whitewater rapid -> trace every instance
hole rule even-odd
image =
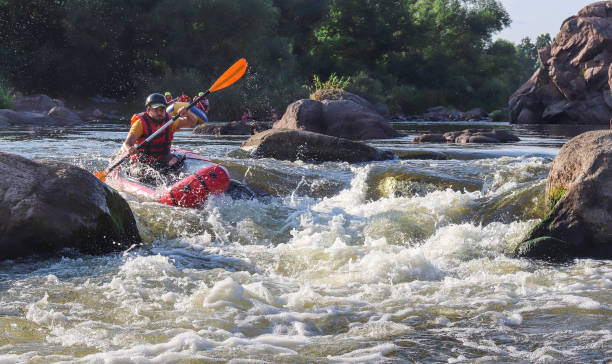
[[[440,161],[394,161],[352,165],[344,163],[316,165],[298,162],[222,160],[228,164],[242,164],[240,180],[257,185],[263,178],[281,180],[278,193],[251,200],[233,200],[226,196],[215,196],[200,210],[174,208],[125,196],[134,212],[145,244],[121,253],[99,256],[72,255],[41,261],[0,262],[0,363],[172,363],[195,362],[247,363],[512,362],[520,363],[607,362],[612,358],[612,262],[583,259],[560,265],[511,257],[510,251],[545,214],[541,197],[552,158],[544,154],[507,155]],[[247,171],[256,165],[263,177]]]

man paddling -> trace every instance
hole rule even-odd
[[[170,114],[166,113],[167,102],[164,95],[157,93],[153,93],[146,98],[145,105],[145,112],[134,114],[131,120],[131,128],[123,144],[123,150],[129,153],[132,164],[129,170],[131,176],[144,182],[156,184],[161,183],[160,178],[171,173],[179,173],[182,167],[182,160],[170,152],[173,137],[175,132],[182,128],[195,126],[198,122],[198,118],[187,110],[185,106],[178,110],[179,118],[150,141],[140,148],[136,149],[136,145],[140,144],[163,125],[171,119]]]

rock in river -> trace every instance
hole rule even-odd
[[[288,106],[282,118],[272,126],[276,129],[294,129],[314,132],[342,138],[357,140],[391,138],[400,136],[399,132],[389,125],[383,117],[377,112],[375,107],[364,99],[356,95],[344,91],[336,100],[325,99],[321,101],[306,99],[296,101]]]
[[[391,159],[395,158],[392,153],[381,151],[364,143],[307,131],[287,129],[270,129],[253,136],[243,143],[242,147],[250,148],[252,157],[268,157],[283,160],[299,160],[320,162],[327,161],[337,161],[360,162]]]
[[[193,129],[193,134],[223,135],[251,135],[271,128],[271,122],[258,122],[254,121],[250,122],[232,121],[233,122],[221,123],[207,123],[200,125]]]
[[[500,130],[474,129],[466,129],[462,131],[453,131],[442,134],[424,134],[417,136],[412,140],[416,143],[424,143],[428,142],[435,143],[491,143],[514,142],[521,140],[516,136],[508,131]]]
[[[612,130],[597,130],[578,135],[563,146],[554,160],[547,179],[546,193],[551,209],[547,217],[531,231],[526,240],[516,248],[515,254],[519,256],[557,260],[561,260],[575,257],[612,258]]]
[[[0,181],[0,260],[37,255],[55,255],[65,248],[70,248],[92,254],[123,250],[135,243],[141,242],[134,217],[126,201],[116,192],[85,170],[65,163],[34,161],[12,154],[0,153],[0,172],[3,177]]]

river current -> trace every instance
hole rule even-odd
[[[226,196],[213,197],[201,210],[174,208],[124,195],[134,213],[145,244],[123,252],[99,256],[76,254],[45,260],[0,261],[0,363],[538,363],[612,363],[612,261],[584,259],[558,264],[512,258],[509,252],[546,213],[543,197],[547,173],[559,148],[575,134],[598,127],[518,126],[505,123],[474,123],[404,122],[392,124],[408,136],[396,139],[368,141],[373,146],[395,152],[404,159],[358,164],[293,162],[247,158],[236,151],[246,136],[202,136],[180,131],[173,144],[201,154],[228,167],[232,177],[246,184],[260,196],[252,200],[233,200]],[[15,127],[0,130],[0,150],[31,158],[69,162],[93,172],[105,168],[109,157],[118,150],[129,126],[120,122],[86,125],[63,130]],[[416,134],[464,129],[469,127],[509,129],[521,138],[519,143],[489,145],[443,144],[416,144],[411,141]]]

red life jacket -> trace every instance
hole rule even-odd
[[[172,126],[170,125],[160,133],[156,137],[140,148],[137,149],[139,153],[133,156],[136,159],[143,160],[148,163],[151,163],[161,159],[170,152],[171,145],[173,138]],[[167,112],[164,119],[160,124],[155,124],[153,120],[149,117],[147,113],[144,112],[139,114],[133,115],[138,118],[132,118],[132,125],[136,120],[140,119],[143,127],[143,133],[141,137],[137,139],[136,144],[139,145],[168,121],[171,119]]]
[[[209,111],[208,110],[208,105],[207,103],[208,99],[206,98],[204,98],[196,104],[196,107],[205,112]],[[194,100],[198,98],[196,97],[198,96],[194,97]]]

